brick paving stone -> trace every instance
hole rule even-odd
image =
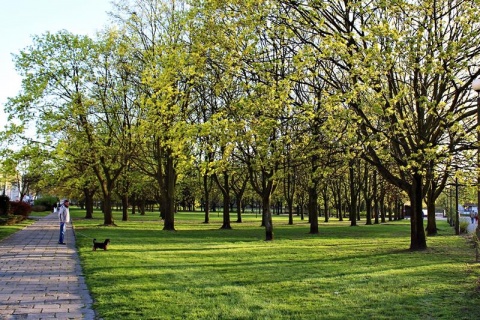
[[[74,233],[71,225],[67,227],[67,245],[58,245],[58,235],[59,229],[56,214],[51,214],[46,217],[40,218],[33,224],[0,241],[0,319],[11,320],[30,319],[34,320],[45,319],[96,319],[95,313],[91,307],[93,302],[83,278],[75,243]]]

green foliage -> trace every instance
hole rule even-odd
[[[19,216],[13,216],[13,218],[9,217],[8,219],[5,217],[0,217],[0,240],[7,237],[12,234],[24,228],[28,225],[33,223],[35,221],[33,220],[27,219],[23,219],[23,217]]]
[[[53,208],[59,200],[57,197],[51,196],[44,196],[35,200],[34,201],[34,205],[39,205],[44,206],[46,210],[53,210]]]
[[[381,225],[350,227],[348,221],[341,223],[333,219],[327,224],[321,224],[319,236],[308,234],[308,223],[298,221],[289,227],[285,216],[273,216],[276,227],[276,242],[263,242],[263,231],[260,227],[260,217],[248,214],[244,216],[244,223],[233,225],[234,230],[218,230],[223,220],[213,215],[210,224],[203,224],[203,213],[178,213],[175,218],[178,222],[176,232],[164,232],[157,213],[134,217],[128,222],[118,221],[118,227],[99,227],[101,220],[83,220],[83,212],[71,210],[78,236],[77,243],[87,283],[95,301],[94,307],[102,319],[154,319],[159,317],[167,319],[417,319],[421,318],[442,319],[468,319],[479,318],[477,283],[480,271],[473,263],[474,252],[463,237],[455,236],[453,230],[443,222],[438,225],[441,230],[438,236],[429,238],[429,249],[418,252],[404,250],[409,241],[409,221],[400,221]],[[110,238],[112,243],[107,251],[92,251],[92,238],[99,240]]]
[[[460,233],[464,234],[467,233],[468,227],[470,223],[469,224],[468,220],[461,220],[459,225],[460,229]]]
[[[43,212],[47,210],[46,206],[42,205],[33,205],[32,207],[32,211],[35,212]]]
[[[229,178],[248,173],[253,189],[267,202],[278,195],[284,176],[292,181],[304,180],[299,196],[307,190],[335,184],[342,190],[348,161],[361,157],[377,168],[384,179],[411,196],[425,194],[417,184],[432,190],[431,200],[445,187],[456,155],[461,154],[471,163],[476,153],[463,150],[474,149],[476,134],[470,84],[480,73],[477,67],[480,48],[477,7],[466,1],[452,2],[446,0],[349,2],[327,1],[267,1],[249,0],[227,1],[210,0],[204,1],[141,0],[137,1],[116,1],[113,16],[118,25],[99,33],[95,39],[65,31],[34,36],[31,45],[14,56],[17,69],[22,77],[22,91],[7,102],[6,111],[12,119],[7,139],[18,136],[34,122],[38,140],[17,152],[9,154],[3,168],[7,179],[17,184],[22,196],[34,190],[80,197],[84,192],[103,195],[105,224],[113,224],[109,203],[115,195],[145,194],[145,190],[160,200],[165,222],[174,230],[173,205],[176,199],[201,193],[193,185],[198,182],[197,170],[202,175]],[[413,247],[424,249],[423,220],[418,219],[419,224],[412,229]],[[338,191],[333,198],[354,204],[356,200],[345,201],[345,191]],[[421,200],[411,210],[421,215]]]

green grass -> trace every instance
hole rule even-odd
[[[33,220],[25,220],[13,225],[0,225],[0,240],[1,240],[20,230],[24,228],[28,225],[34,222]]]
[[[0,240],[1,240],[22,229],[31,224],[35,221],[35,217],[33,216],[42,216],[42,217],[47,215],[51,212],[44,212],[40,213],[33,213],[31,214],[32,218],[20,221],[15,224],[9,225],[2,224],[3,220],[4,219],[0,219]]]
[[[103,227],[101,214],[96,212],[94,220],[82,220],[83,212],[71,210],[77,235],[77,243],[86,280],[94,299],[94,307],[102,319],[404,319],[480,319],[480,295],[478,291],[479,265],[474,262],[475,254],[468,238],[455,236],[452,228],[439,221],[440,235],[428,239],[429,250],[421,252],[409,252],[409,221],[393,222],[381,225],[365,226],[361,220],[358,227],[350,227],[348,222],[333,221],[320,225],[320,235],[309,235],[308,223],[297,220],[293,226],[287,225],[287,218],[274,216],[275,241],[264,242],[264,229],[259,227],[260,220],[253,215],[245,215],[243,224],[232,223],[234,230],[219,230],[222,220],[213,213],[210,224],[203,224],[202,213],[180,213],[176,215],[176,232],[162,231],[163,225],[156,213],[132,217],[130,222],[120,222],[120,215],[116,216],[117,227]],[[108,251],[92,251],[92,238],[99,240],[110,238],[112,243]]]
[[[31,212],[30,214],[30,218],[31,216],[34,220],[37,217],[44,217],[52,213],[51,211],[45,211],[41,212]]]

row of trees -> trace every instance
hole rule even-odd
[[[158,201],[166,230],[174,230],[175,202],[195,193],[196,186],[202,186],[202,203],[209,204],[212,184],[221,192],[224,204],[241,200],[248,184],[261,200],[267,241],[273,239],[271,203],[273,195],[281,194],[291,213],[295,204],[306,203],[312,232],[317,234],[319,199],[328,208],[333,201],[336,208],[348,208],[351,222],[355,226],[360,203],[366,207],[368,223],[384,198],[395,209],[407,198],[411,204],[411,250],[426,249],[422,205],[425,200],[429,210],[427,233],[436,234],[434,214],[435,202],[452,176],[452,168],[471,169],[476,132],[476,106],[471,98],[470,84],[480,73],[477,56],[480,50],[479,6],[471,1],[425,0],[407,1],[342,1],[284,0],[278,1],[238,0],[222,1],[116,0],[112,15],[112,26],[93,38],[63,32],[34,36],[32,44],[15,56],[16,67],[23,78],[22,92],[9,100],[7,111],[18,121],[9,130],[17,135],[33,122],[41,145],[52,147],[54,157],[46,162],[73,189],[82,190],[87,201],[87,214],[91,213],[95,191],[100,190],[104,207],[104,224],[114,224],[110,205],[117,194],[127,209],[129,198],[152,194]],[[223,205],[224,228],[230,228],[230,205]],[[208,222],[209,208],[206,204],[204,220]]]

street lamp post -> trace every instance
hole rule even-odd
[[[476,128],[477,136],[477,215],[480,214],[480,158],[480,78],[477,78],[473,81],[471,86],[473,90],[477,92],[477,124]],[[480,238],[480,226],[479,228],[480,223],[477,224],[476,232],[477,238]]]

